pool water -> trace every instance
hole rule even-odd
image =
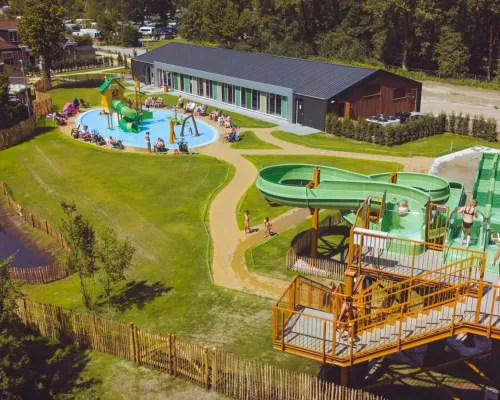
[[[0,259],[6,258],[16,254],[13,261],[13,267],[35,267],[47,265],[47,260],[29,248],[21,241],[17,237],[5,230],[4,230],[0,224]]]
[[[173,117],[174,113],[170,111],[157,109],[151,109],[153,115],[153,119],[143,121],[143,125],[139,126],[141,133],[127,132],[122,131],[118,126],[118,121],[117,114],[113,112],[113,125],[114,129],[108,129],[107,115],[99,115],[100,109],[96,109],[78,115],[75,121],[76,126],[88,126],[89,131],[96,130],[107,140],[111,135],[115,140],[120,140],[126,145],[146,148],[146,143],[145,136],[146,132],[150,132],[151,146],[153,147],[158,137],[163,139],[167,148],[172,149],[178,149],[178,143],[181,139],[187,142],[189,148],[193,148],[203,146],[214,142],[218,140],[219,136],[217,129],[199,119],[195,119],[199,134],[199,137],[190,136],[190,129],[195,132],[192,119],[186,121],[184,132],[184,137],[180,137],[181,125],[176,125],[174,129],[177,139],[173,144],[169,144],[170,130],[170,122],[169,117]]]

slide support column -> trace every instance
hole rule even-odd
[[[311,252],[310,257],[314,266],[316,264],[317,254],[318,235],[319,223],[319,208],[314,208],[312,212],[312,218],[311,241]],[[314,170],[313,179],[313,183],[312,188],[316,189],[319,184],[320,180],[320,170],[317,166]]]

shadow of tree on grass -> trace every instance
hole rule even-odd
[[[139,309],[142,309],[146,303],[151,301],[158,297],[166,294],[173,288],[167,287],[160,281],[149,284],[146,280],[136,281],[134,280],[127,283],[120,291],[109,298],[109,304],[113,306],[118,311],[122,312],[135,306]]]

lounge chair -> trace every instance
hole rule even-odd
[[[84,99],[79,99],[81,109],[82,108],[90,108],[89,102],[88,104]]]

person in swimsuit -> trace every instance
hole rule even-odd
[[[404,215],[408,214],[409,210],[407,202],[407,200],[402,200],[401,203],[398,208],[398,212],[400,216],[404,216]]]
[[[272,225],[272,224],[268,217],[267,216],[264,220],[265,235],[264,237],[266,238],[272,235],[271,229]]]
[[[350,321],[353,317],[353,311],[358,310],[353,304],[353,297],[348,296],[343,303],[340,311],[338,321],[344,323],[341,328],[339,335],[339,339],[344,339],[343,334],[347,329],[348,332],[348,339],[352,342],[352,325]]]
[[[148,153],[151,153],[151,148],[150,133],[148,132],[146,132],[146,138],[145,136],[147,147]]]
[[[495,237],[493,232],[491,232],[491,241],[495,242],[496,244],[500,246],[500,232],[497,233],[496,237]],[[497,261],[500,257],[500,247],[499,247],[494,257],[494,261],[493,259],[492,264],[494,267]],[[497,294],[496,299],[498,301],[500,301],[500,290]],[[497,282],[497,286],[500,286],[500,275]]]
[[[251,233],[251,230],[249,226],[250,217],[249,216],[249,210],[246,210],[245,213],[244,225],[245,233]]]
[[[463,245],[464,236],[467,234],[466,244],[469,249],[472,228],[473,222],[473,218],[478,216],[477,208],[477,202],[474,198],[468,206],[461,207],[458,211],[458,214],[462,213],[464,214],[462,226],[461,240],[460,244]]]

